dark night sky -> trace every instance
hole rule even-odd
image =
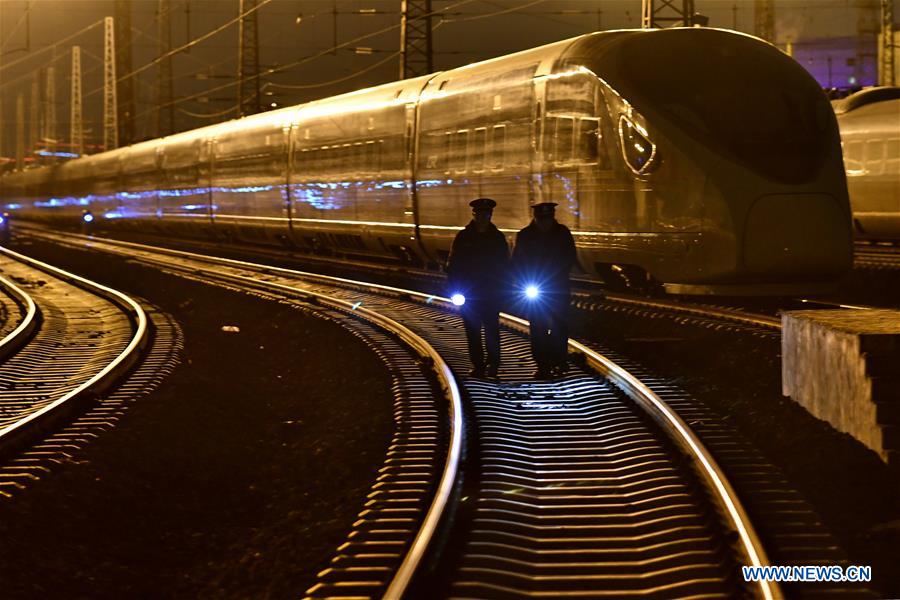
[[[261,65],[268,67],[299,61],[330,49],[333,44],[333,9],[336,5],[339,44],[385,29],[390,30],[351,43],[349,47],[317,58],[265,78],[266,100],[284,106],[394,80],[398,78],[399,0],[272,0],[259,10]],[[55,57],[49,46],[113,13],[114,0],[31,0],[30,53],[19,51],[26,43],[24,13],[28,0],[0,0],[0,38],[4,52],[2,76],[2,155],[13,155],[16,94],[24,92],[27,110],[33,72],[52,64],[56,67],[58,137],[68,140],[70,45],[82,45],[84,107],[88,142],[97,143],[101,137],[103,29],[100,25],[57,48]],[[433,0],[433,9],[458,13],[435,19],[435,68],[440,70],[579,35],[601,28],[639,27],[641,0]],[[178,103],[176,111],[176,129],[187,129],[233,117],[237,91],[235,85],[204,95],[205,90],[235,82],[238,30],[236,24],[173,58],[175,98],[198,95],[202,97]],[[775,0],[778,43],[830,36],[850,36],[856,33],[860,0]],[[190,6],[190,36],[197,38],[237,17],[239,0],[171,0],[173,47],[188,40],[186,6]],[[154,59],[157,52],[156,0],[132,0],[133,68],[138,68]],[[753,0],[695,0],[696,9],[710,17],[710,25],[753,32]],[[137,138],[155,136],[156,67],[137,75]],[[375,9],[385,14],[358,15],[359,9]],[[355,47],[372,48],[372,54],[356,54]],[[219,114],[212,118],[199,118],[190,114]],[[900,2],[895,0],[895,14],[900,13]],[[354,77],[346,78],[369,67],[373,68]],[[345,78],[339,83],[316,85]],[[197,74],[214,76],[203,80]],[[280,86],[310,86],[298,89]]]

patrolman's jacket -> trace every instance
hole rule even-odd
[[[566,226],[556,222],[548,232],[541,232],[533,221],[518,233],[512,259],[517,286],[536,285],[546,294],[568,296],[570,292],[569,274],[576,261],[576,250],[572,234]]]
[[[467,298],[467,305],[471,301],[489,301],[498,302],[502,299],[506,286],[509,264],[509,248],[505,237],[492,222],[484,233],[478,233],[473,220],[462,230],[457,235],[453,242],[447,266],[449,294],[461,293]]]

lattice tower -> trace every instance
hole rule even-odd
[[[16,168],[21,170],[24,166],[25,140],[25,113],[24,94],[20,91],[17,96],[16,105]]]
[[[239,9],[241,16],[239,26],[238,99],[239,114],[243,116],[261,112],[261,104],[259,70],[258,10],[255,10],[258,4],[258,0],[240,0]]]
[[[642,0],[642,28],[646,29],[653,28],[662,28],[684,26],[689,27],[693,26],[694,6],[694,0]]]
[[[132,50],[131,0],[116,0],[114,9],[116,73],[119,78],[130,73],[133,69]],[[133,76],[117,81],[116,91],[118,103],[117,112],[119,145],[129,145],[135,141],[135,103],[134,90],[135,82]]]
[[[79,46],[72,46],[71,78],[70,132],[71,152],[81,155],[84,151],[83,126],[82,99],[82,81],[81,54]]]
[[[893,7],[893,0],[881,0],[881,30],[879,56],[879,71],[878,84],[888,86],[894,86],[896,83],[894,32]]]
[[[775,17],[774,0],[755,0],[754,5],[754,35],[773,44],[775,43]]]
[[[116,80],[115,40],[114,27],[114,21],[112,17],[105,17],[104,22],[104,86],[103,137],[105,151],[118,147],[118,136]]]
[[[54,151],[57,140],[57,124],[56,105],[55,82],[55,69],[52,65],[46,68],[46,78],[44,98],[45,99],[44,120],[45,127],[43,136],[45,139],[49,150]]]
[[[158,26],[158,50],[160,59],[157,70],[157,133],[159,137],[169,135],[174,132],[174,101],[172,71],[172,61],[169,55],[171,48],[171,28],[170,24],[171,6],[170,0],[159,0],[157,16]]]
[[[858,0],[858,7],[856,63],[854,73],[858,85],[862,85],[865,79],[867,65],[871,66],[877,79],[877,39],[879,31],[879,0]]]
[[[433,62],[433,42],[431,18],[432,10],[431,0],[401,0],[400,78],[404,79],[432,73],[434,69]]]
[[[40,70],[33,71],[32,78],[31,89],[29,103],[29,121],[28,138],[26,148],[31,154],[36,151],[40,137],[40,117],[42,100],[40,96]]]

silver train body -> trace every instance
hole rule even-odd
[[[658,282],[674,293],[756,294],[810,291],[839,276],[851,267],[853,235],[836,116],[815,81],[790,58],[757,38],[726,31],[699,28],[595,33],[459,68],[223,123],[40,169],[14,173],[1,182],[5,206],[30,218],[75,219],[88,208],[102,227],[123,227],[182,237],[201,236],[438,266],[444,262],[455,233],[470,220],[469,200],[486,195],[498,201],[493,220],[510,238],[529,221],[532,202],[557,201],[557,217],[573,231],[584,276],[615,282]]]
[[[859,238],[875,240],[900,240],[900,87],[888,88],[874,88],[862,91],[833,103],[841,133],[845,165],[856,233]]]

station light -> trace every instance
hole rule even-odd
[[[0,227],[5,226],[7,221],[6,216],[4,215],[0,215]]]
[[[82,218],[85,223],[90,223],[94,221],[94,217],[92,213],[89,211],[85,211],[83,214]]]
[[[465,304],[466,300],[465,296],[460,293],[454,293],[451,297],[451,302],[456,306],[461,306]]]

